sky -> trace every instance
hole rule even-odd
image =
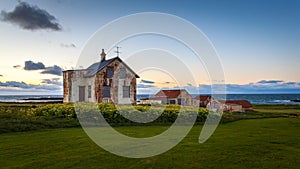
[[[203,32],[217,51],[223,70],[228,93],[300,93],[300,78],[299,74],[300,52],[300,0],[266,0],[262,1],[256,0],[217,0],[173,1],[169,0],[159,1],[134,0],[130,1],[103,0],[99,1],[59,0],[25,0],[21,1],[7,0],[0,0],[0,55],[1,59],[0,66],[0,95],[11,94],[62,94],[62,80],[61,71],[75,68],[81,53],[88,41],[97,30],[112,21],[127,15],[143,12],[156,12],[172,14],[186,20],[194,25]],[[141,37],[134,37],[118,44],[122,47],[120,58],[128,61],[128,65],[135,67],[134,62],[129,56],[138,57],[142,50],[146,48],[163,48],[170,53],[159,52],[161,54],[174,55],[187,65],[197,78],[193,80],[187,80],[185,75],[176,74],[176,79],[162,71],[148,70],[139,72],[138,86],[138,93],[154,92],[162,88],[185,88],[192,93],[198,90],[204,93],[209,93],[211,82],[208,75],[202,65],[196,64],[192,61],[193,53],[168,38],[148,35]],[[168,65],[174,64],[162,56],[158,58],[148,58],[149,62],[153,59],[160,60]],[[99,45],[99,53],[95,52],[93,58],[98,59],[102,47]],[[107,58],[114,57],[116,53],[112,51],[107,54]],[[181,31],[189,36],[189,32]]]

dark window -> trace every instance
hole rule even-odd
[[[88,98],[91,98],[91,85],[89,85],[88,88]]]
[[[113,67],[107,67],[107,78],[112,78],[114,73],[114,71]]]
[[[103,98],[108,97],[110,97],[110,87],[108,86],[103,86],[103,91],[102,92]]]
[[[123,86],[123,98],[129,98],[130,96],[130,86]]]
[[[168,103],[171,104],[176,104],[175,100],[168,100]]]
[[[85,86],[79,86],[79,102],[84,102],[85,100]]]
[[[181,105],[183,102],[181,98],[180,98],[177,100],[179,105]]]
[[[126,77],[126,69],[124,68],[120,68],[119,71],[119,78],[121,79],[125,79]]]

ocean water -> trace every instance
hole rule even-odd
[[[300,104],[300,102],[295,102],[291,100],[300,100],[300,94],[227,94],[226,96],[226,100],[248,100],[250,103],[255,104]],[[152,97],[154,95],[137,95],[137,100],[144,98]],[[193,97],[197,96],[193,94],[192,94]]]
[[[55,101],[55,99],[61,98],[64,96],[60,95],[0,95],[0,102],[14,102],[18,103],[35,102],[46,102]],[[54,100],[51,100],[52,99]]]
[[[227,94],[226,97],[227,100],[247,100],[251,102],[253,104],[300,104],[300,102],[295,102],[291,100],[300,100],[300,94]],[[62,98],[62,95],[0,95],[0,102],[47,102],[52,101],[58,98]],[[138,101],[142,98],[152,97],[154,95],[149,95],[141,94],[136,96]],[[39,100],[39,98],[49,98],[42,100],[44,99]],[[192,95],[193,97],[197,95]],[[53,100],[50,99],[53,98]]]

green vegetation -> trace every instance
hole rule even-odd
[[[239,120],[252,119],[271,118],[278,118],[282,117],[286,118],[293,117],[300,117],[300,105],[262,105],[256,104],[258,105],[253,105],[253,108],[255,108],[251,111],[247,111],[242,113],[236,112],[231,113],[225,112],[223,113],[222,122],[223,123],[225,123]]]
[[[14,132],[19,131],[28,131],[45,129],[62,128],[79,127],[80,125],[72,104],[2,104],[0,106],[0,133]],[[169,105],[165,108],[160,106],[151,107],[147,105],[135,105],[134,107],[136,110],[132,110],[132,108],[126,106],[122,108],[122,111],[129,116],[133,116],[137,115],[137,110],[144,112],[148,114],[157,115],[157,112],[164,110],[163,111],[160,117],[151,123],[141,124],[133,122],[125,118],[119,113],[114,105],[110,104],[99,104],[98,107],[107,121],[114,126],[120,126],[151,125],[170,125],[176,119],[181,107],[177,105]],[[300,105],[254,105],[254,110],[241,113],[237,112],[233,113],[224,112],[221,123],[226,123],[238,120],[249,119],[271,118],[286,117],[300,117]],[[202,124],[205,120],[209,111],[201,107],[198,111],[198,115],[196,124]],[[183,112],[195,111],[196,110],[190,107],[184,107]],[[98,115],[96,114],[93,116],[89,116],[90,120]]]
[[[80,126],[74,108],[73,104],[50,104],[46,105],[36,104],[18,105],[2,104],[0,107],[0,133],[3,133],[19,131],[27,131],[44,129],[63,128],[78,127]],[[202,108],[185,107],[181,109],[178,105],[156,106],[153,108],[146,105],[135,105],[133,109],[131,106],[124,106],[120,109],[129,116],[136,116],[139,114],[138,110],[149,115],[157,115],[159,111],[163,113],[155,120],[149,124],[142,124],[133,122],[125,118],[119,113],[117,108],[112,104],[97,104],[99,111],[89,111],[93,109],[87,103],[77,109],[81,110],[80,117],[91,121],[97,118],[99,112],[101,112],[105,119],[113,126],[134,125],[169,125],[173,123],[177,117],[178,113],[182,111],[185,115],[192,111],[197,112],[198,110],[197,123],[203,123],[207,116],[209,110]],[[93,107],[97,108],[93,103]]]
[[[235,168],[239,169],[244,168],[287,168],[294,169],[299,168],[300,164],[299,158],[300,152],[300,118],[271,118],[267,119],[244,120],[223,124],[219,126],[214,134],[208,141],[203,144],[198,144],[198,137],[201,129],[201,125],[194,126],[186,138],[174,148],[163,154],[149,158],[141,159],[132,159],[120,157],[109,153],[99,147],[89,139],[82,129],[78,128],[68,129],[61,129],[16,133],[8,133],[0,135],[0,160],[1,168],[103,168],[107,169],[120,168],[204,168]],[[167,126],[132,126],[128,127],[116,127],[120,132],[137,137],[145,137],[159,133],[167,129]]]

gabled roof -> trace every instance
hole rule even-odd
[[[243,108],[252,108],[252,106],[250,102],[246,100],[226,100],[226,102],[224,103],[229,104],[227,103],[232,104],[237,104],[242,105]]]
[[[194,98],[194,99],[202,101],[207,101],[205,100],[211,99],[211,96],[209,95],[199,95]]]
[[[177,98],[183,90],[184,91],[186,92],[186,90],[184,89],[177,89],[175,90],[162,90],[158,92],[155,96],[156,97],[172,98]]]
[[[94,76],[100,71],[106,67],[112,62],[116,60],[117,60],[124,64],[125,67],[134,74],[136,78],[139,78],[139,76],[124,62],[118,57],[115,57],[113,58],[99,62],[93,64],[89,66],[86,70],[91,70],[90,72],[85,75],[85,77],[90,77]]]

